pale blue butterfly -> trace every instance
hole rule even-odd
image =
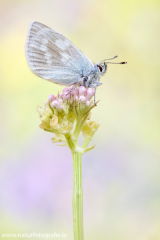
[[[113,62],[105,62],[106,60],[110,60],[116,58],[117,56],[113,58],[104,60],[97,63],[98,64],[93,64],[89,58],[82,52],[70,41],[64,36],[58,32],[36,21],[32,21],[29,26],[26,40],[25,51],[27,61],[30,68],[35,74],[42,78],[61,85],[69,86],[73,85],[72,90],[79,86],[84,86],[87,88],[95,88],[100,85],[100,78],[106,71],[108,63],[116,64]],[[125,64],[126,62],[115,63],[118,64]]]

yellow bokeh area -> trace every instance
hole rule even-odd
[[[34,20],[38,21],[65,35],[95,63],[103,59],[118,56],[114,61],[127,61],[127,65],[120,65],[108,64],[106,74],[101,78],[102,86],[97,87],[96,100],[100,100],[97,106],[93,111],[91,119],[102,123],[92,141],[96,145],[95,149],[83,156],[84,219],[84,239],[91,240],[104,240],[108,239],[117,240],[160,240],[160,234],[160,95],[160,1],[156,0],[129,1],[125,0],[75,0],[26,0],[20,1],[0,0],[0,144],[0,227],[0,239],[4,238],[2,234],[45,233],[66,233],[68,237],[60,239],[73,240],[72,217],[72,165],[70,153],[67,147],[59,147],[51,142],[52,134],[42,131],[39,127],[39,119],[36,107],[43,104],[50,94],[56,94],[62,91],[63,87],[44,80],[34,75],[30,70],[26,62],[24,49],[27,31],[29,23]],[[24,235],[21,239],[27,239]],[[35,239],[32,235],[31,239]]]

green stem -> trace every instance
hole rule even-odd
[[[83,142],[82,148],[86,148],[91,140],[91,139],[92,138],[87,136],[85,139],[84,144]]]
[[[67,133],[66,135],[65,133],[65,137],[68,145],[71,151],[72,154],[76,149],[77,145],[77,141],[73,139],[73,137],[71,133]]]
[[[83,199],[82,180],[82,168],[81,153],[79,152],[75,152],[72,154],[73,158],[73,202],[72,200],[73,208],[73,215],[74,233],[74,240],[82,240],[84,239],[83,232]]]
[[[83,118],[78,118],[77,121],[75,129],[73,135],[75,139],[78,139],[78,137],[80,133],[87,118],[89,114],[88,112]]]
[[[74,236],[74,240],[83,240],[83,199],[82,180],[82,163],[81,158],[82,154],[82,150],[78,145],[77,141],[73,138],[72,134],[69,133],[65,135],[65,136],[67,143],[71,151],[73,160],[73,197],[72,201],[73,211],[73,216]]]
[[[65,134],[65,137],[68,145],[71,151],[73,160],[73,197],[72,201],[73,211],[73,218],[74,236],[74,240],[84,240],[83,227],[83,200],[82,179],[82,162],[81,158],[82,154],[94,148],[94,146],[88,147],[87,146],[91,139],[88,136],[84,142],[83,147],[79,147],[77,140],[84,123],[88,116],[88,114],[86,114],[86,116],[82,119],[78,119],[77,123],[76,124],[75,130],[73,135],[70,133]]]

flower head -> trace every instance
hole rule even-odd
[[[72,87],[64,88],[62,94],[58,93],[57,96],[52,95],[52,94],[48,96],[48,101],[44,102],[44,107],[37,107],[41,121],[40,127],[46,131],[55,133],[55,137],[51,139],[54,142],[63,142],[64,144],[68,143],[67,136],[73,137],[76,142],[81,130],[84,136],[88,138],[88,136],[92,137],[99,125],[93,121],[89,122],[90,115],[91,115],[90,111],[95,106],[91,98],[94,96],[94,89],[90,88],[86,89],[85,87],[81,86],[79,88],[72,90]],[[72,129],[75,132],[71,133]]]

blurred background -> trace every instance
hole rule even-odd
[[[36,109],[37,105],[42,105],[49,95],[62,91],[62,87],[43,80],[32,74],[26,62],[24,48],[29,21],[36,20],[60,32],[66,36],[94,62],[117,55],[119,56],[118,61],[127,61],[128,65],[109,65],[107,73],[101,80],[104,84],[97,89],[96,99],[100,101],[92,114],[92,119],[101,121],[101,126],[91,142],[96,144],[95,149],[83,155],[84,222],[84,235],[86,240],[129,240],[160,240],[160,234],[160,2],[156,0],[136,0],[132,1],[122,0],[64,0],[0,0],[0,7],[0,144],[0,240],[2,233],[63,233],[68,234],[66,240],[73,240],[72,213],[72,161],[70,153],[67,147],[59,147],[51,142],[52,134],[45,132],[39,128],[40,120]]]

